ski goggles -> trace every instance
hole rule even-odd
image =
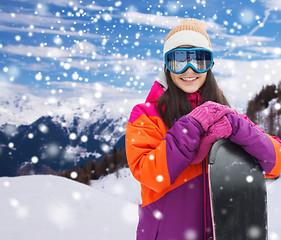
[[[172,73],[178,74],[183,73],[188,67],[192,67],[193,70],[199,73],[203,73],[206,72],[212,67],[213,63],[213,52],[209,50],[201,48],[176,48],[178,49],[173,49],[169,51],[165,54],[165,63],[169,71],[174,72]]]

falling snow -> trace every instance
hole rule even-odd
[[[101,139],[105,142],[100,147],[105,154],[112,150],[112,145],[124,132],[130,110],[135,103],[143,101],[154,80],[163,70],[163,44],[168,31],[186,17],[193,17],[205,20],[215,54],[214,72],[220,86],[233,107],[245,113],[247,103],[265,84],[279,83],[281,74],[281,54],[278,17],[281,7],[279,0],[265,1],[250,0],[234,5],[228,0],[218,5],[216,1],[167,1],[160,0],[153,2],[145,1],[133,2],[129,4],[125,1],[58,1],[45,2],[5,1],[1,2],[2,30],[3,37],[0,41],[1,126],[5,134],[10,137],[17,133],[17,126],[34,122],[42,116],[50,115],[58,122],[63,118],[62,127],[70,127],[74,116],[80,120],[79,132],[69,132],[69,141],[80,141],[86,146],[92,139]],[[21,195],[10,196],[2,207],[4,212],[13,210],[18,219],[28,219],[39,209],[54,231],[66,231],[80,225],[77,221],[83,208],[90,210],[89,223],[96,214],[107,213],[102,224],[96,222],[85,231],[95,230],[111,239],[133,239],[135,226],[137,219],[136,204],[107,201],[107,195],[99,195],[100,201],[84,189],[79,192],[80,186],[62,183],[64,189],[56,190],[56,185],[51,181],[47,181],[51,188],[43,182],[42,184],[50,191],[62,192],[70,186],[69,198],[57,198],[54,193],[54,199],[59,199],[49,204],[45,202],[45,208],[34,208],[22,199],[31,188],[26,189]],[[77,152],[87,155],[84,148],[71,146],[64,149],[59,144],[45,144],[41,156],[30,156],[30,160],[35,166],[42,158],[53,157],[63,153],[70,162]],[[99,135],[92,136],[82,133],[86,126],[97,120],[100,113],[106,119],[112,117],[119,120],[114,131],[106,131]],[[110,194],[118,197],[126,195],[126,189],[120,185],[115,185]],[[7,189],[13,189],[13,193],[17,193],[14,182],[4,179],[3,186]],[[275,227],[270,233],[270,240],[280,239],[280,230]],[[258,238],[260,231],[253,225],[249,230],[249,234],[253,239]],[[47,125],[39,124],[38,131],[46,136],[50,131]],[[184,234],[187,239],[196,239],[196,232],[191,229]],[[111,224],[111,217],[124,223],[120,229]],[[76,211],[69,199],[85,204]],[[129,238],[111,235],[114,231],[128,233]],[[279,202],[269,207],[280,215]],[[97,210],[94,203],[99,204],[104,201],[108,204]],[[36,138],[36,133],[31,132],[26,135],[29,140]],[[153,216],[160,220],[163,216],[161,212],[155,212]],[[37,223],[26,221],[26,230]],[[8,142],[9,150],[15,149],[15,142]],[[164,182],[164,176],[159,174],[155,181]],[[280,103],[273,102],[274,109],[280,110]],[[73,170],[70,178],[77,179],[77,173]],[[51,233],[46,232],[46,239],[54,239]],[[250,184],[253,180],[252,176],[248,176],[245,181]],[[154,161],[156,156],[150,155],[149,160]],[[263,113],[269,115],[268,109]],[[41,200],[48,199],[44,195]],[[110,204],[117,208],[111,209]],[[60,182],[57,178],[54,183]]]

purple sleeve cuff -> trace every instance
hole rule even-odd
[[[273,145],[269,137],[251,123],[239,115],[235,114],[228,114],[226,115],[232,127],[232,133],[229,138],[233,142],[243,147],[245,151],[246,151],[253,156],[258,160],[261,166],[266,173],[270,173],[273,168],[275,164],[275,150]]]
[[[167,132],[166,139],[166,148],[167,162],[170,179],[172,185],[176,179],[181,172],[189,165],[195,156],[197,150],[199,146],[200,137],[204,132],[202,127],[196,120],[189,116],[185,115],[176,122],[171,129]]]

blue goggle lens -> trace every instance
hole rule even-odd
[[[174,73],[183,73],[189,66],[193,68],[196,72],[202,73],[207,71],[212,67],[213,63],[213,52],[206,49],[197,48],[189,49],[185,49],[177,48],[179,49],[174,49],[170,51],[165,54],[165,62],[168,69]]]

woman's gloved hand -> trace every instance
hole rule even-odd
[[[207,132],[209,127],[211,126],[219,120],[225,115],[228,113],[236,113],[230,107],[217,103],[210,101],[208,101],[192,110],[188,115],[192,117],[200,123],[204,131]]]
[[[226,116],[223,116],[220,120],[213,124],[205,134],[201,137],[200,142],[199,148],[197,152],[195,157],[191,163],[192,164],[197,164],[201,162],[202,162],[209,152],[211,147],[218,139],[223,138],[227,138],[231,135],[232,131],[232,128],[230,123]]]

